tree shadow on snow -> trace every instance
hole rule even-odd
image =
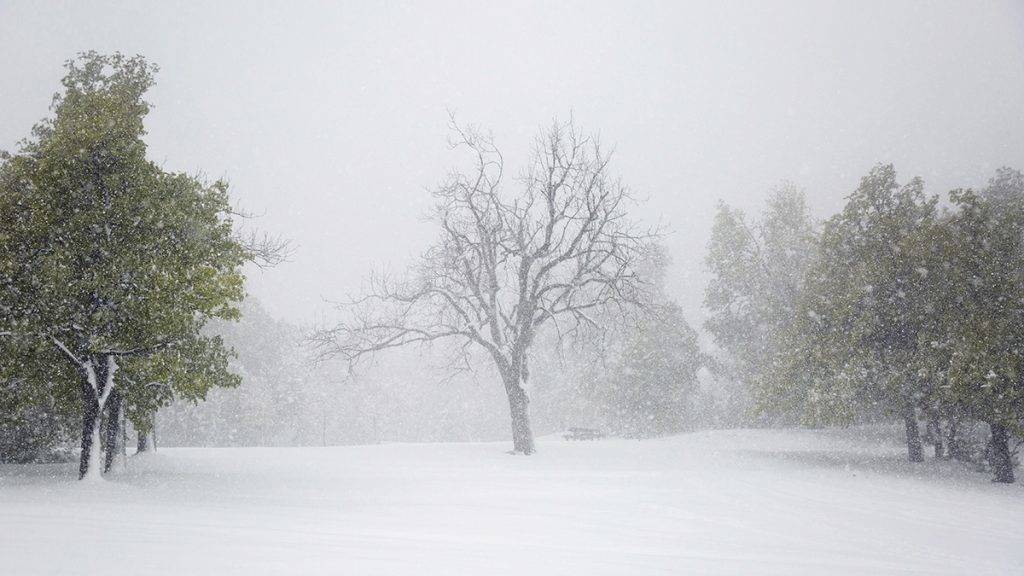
[[[924,462],[913,463],[908,461],[905,455],[896,453],[878,453],[821,449],[765,450],[741,450],[736,451],[748,457],[769,461],[781,462],[809,469],[824,469],[854,473],[861,473],[905,478],[940,483],[966,483],[989,484],[989,475],[974,470],[972,466],[962,462],[926,457]]]

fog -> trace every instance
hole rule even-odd
[[[359,292],[370,269],[402,270],[435,235],[422,218],[433,202],[428,192],[461,158],[447,148],[449,110],[461,121],[491,130],[513,173],[521,164],[535,135],[555,118],[572,118],[614,148],[613,170],[646,203],[634,210],[639,219],[667,226],[663,243],[673,258],[668,287],[696,328],[704,318],[701,303],[707,276],[703,262],[717,200],[756,211],[772,187],[787,179],[805,190],[813,213],[823,217],[836,211],[873,164],[892,161],[902,177],[921,175],[933,192],[984,184],[998,166],[1024,166],[1024,8],[1019,2],[702,2],[649,2],[630,6],[609,2],[514,3],[442,2],[419,3],[91,2],[38,3],[7,0],[0,4],[0,149],[11,149],[43,115],[63,73],[62,62],[85,50],[144,55],[162,68],[148,98],[155,106],[147,121],[150,155],[172,170],[199,171],[231,180],[234,203],[258,215],[260,228],[293,240],[296,249],[289,263],[266,271],[249,270],[248,288],[274,315],[307,325],[331,308],[324,302]]]
[[[363,1],[0,1],[0,572],[21,575],[546,574],[1012,574],[1024,566],[1024,507],[1019,480],[1024,432],[1024,2],[882,1]]]

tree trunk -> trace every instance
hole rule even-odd
[[[149,452],[151,449],[150,434],[142,431],[138,431],[137,448],[137,453]]]
[[[933,444],[934,450],[934,459],[944,459],[944,447],[941,423],[937,414],[932,413],[929,418],[929,434]]]
[[[947,437],[947,445],[946,458],[960,460],[962,459],[962,451],[960,447],[958,435],[958,422],[954,417],[950,417],[949,422],[949,427]]]
[[[127,466],[127,430],[128,426],[127,411],[127,406],[123,399],[122,401],[121,409],[119,444],[119,457],[121,460],[122,465]]]
[[[529,455],[535,453],[535,445],[529,417],[529,399],[527,393],[517,381],[506,382],[506,388],[510,409],[513,443],[513,453],[518,454]]]
[[[101,423],[104,406],[113,390],[114,375],[118,368],[116,360],[113,356],[100,357],[99,362],[90,359],[80,365],[82,376],[81,386],[83,405],[83,424],[79,474],[79,479],[101,479]]]
[[[908,402],[904,407],[903,416],[905,427],[906,441],[908,452],[908,460],[911,462],[922,462],[924,458],[920,433],[915,414],[914,406]]]
[[[145,418],[145,429],[137,429],[137,453],[152,452],[156,452],[156,416],[154,412]]]
[[[100,478],[100,437],[101,410],[94,392],[88,384],[83,387],[83,422],[79,474],[79,479],[96,479]]]
[[[1009,435],[1005,426],[998,423],[990,423],[991,436],[990,443],[990,463],[992,467],[994,475],[993,481],[1001,483],[1014,483],[1015,479],[1014,477],[1013,464],[1009,448]]]
[[[123,405],[121,394],[116,390],[112,390],[109,396],[107,403],[108,407],[106,421],[106,450],[104,468],[104,472],[110,472],[114,465],[116,460],[121,456],[123,447],[121,443],[121,425]]]

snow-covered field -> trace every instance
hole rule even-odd
[[[848,431],[735,431],[699,433],[652,441],[566,442],[556,439],[541,440],[536,457],[514,457],[504,453],[505,443],[392,445],[358,447],[282,449],[163,449],[157,454],[131,459],[128,471],[100,484],[85,485],[71,480],[71,466],[0,466],[0,574],[53,574],[389,574],[643,575],[659,574],[1024,574],[1024,488],[989,484],[987,477],[948,463],[904,464],[898,443],[877,441],[893,432],[872,430],[862,439]]]

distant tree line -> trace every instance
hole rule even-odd
[[[752,223],[739,211],[722,204],[716,218],[707,261],[713,276],[706,293],[707,327],[717,345],[716,370],[728,380],[745,384],[747,407],[763,423],[824,425],[897,418],[903,423],[909,461],[922,461],[924,441],[933,445],[935,456],[986,463],[997,482],[1013,482],[1016,450],[1024,428],[1024,175],[1003,167],[982,191],[953,190],[944,201],[925,193],[923,182],[916,178],[901,184],[892,165],[880,165],[866,175],[840,212],[818,225],[809,215],[801,192],[786,186],[772,195],[760,220]],[[980,422],[990,430],[983,448],[972,447],[972,432]]]

